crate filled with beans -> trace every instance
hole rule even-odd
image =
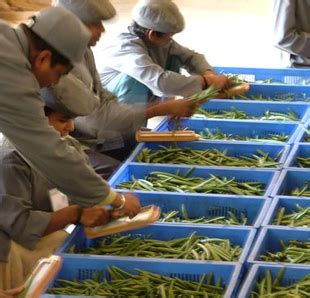
[[[280,227],[264,227],[260,232],[248,259],[248,262],[253,263],[284,263],[287,265],[292,265],[296,264],[306,266],[310,266],[310,248],[309,229],[298,228],[300,229]]]
[[[154,261],[138,260],[128,260],[104,259],[94,256],[92,258],[82,259],[73,255],[72,257],[65,257],[63,267],[49,287],[46,294],[42,297],[50,298],[75,296],[76,297],[86,296],[119,297],[202,297],[209,295],[212,297],[220,297],[229,298],[235,296],[241,276],[241,269],[239,264],[226,263],[220,264],[202,264],[198,266],[195,264],[181,262],[177,263],[158,260]]]
[[[297,228],[301,227],[302,228],[310,228],[310,200],[306,198],[295,198],[281,197],[277,197],[273,199],[273,200],[262,224],[264,227],[269,225],[274,226],[284,226]]]
[[[66,255],[71,253],[76,254],[82,257],[86,255],[99,255],[103,258],[137,259],[164,259],[176,261],[181,261],[194,262],[198,265],[207,262],[213,262],[217,263],[226,262],[244,262],[248,253],[256,232],[255,229],[247,227],[228,227],[224,229],[218,226],[204,226],[159,224],[155,224],[144,228],[98,238],[91,240],[87,239],[82,229],[78,229],[65,243],[58,252],[62,255]]]
[[[227,169],[199,167],[193,168],[187,166],[159,165],[127,164],[116,172],[110,180],[110,185],[119,190],[129,190],[137,192],[162,192],[160,193],[174,192],[186,194],[189,193],[195,193],[205,196],[209,194],[234,195],[239,196],[268,196],[275,185],[279,172],[271,170],[245,169]]]
[[[308,297],[310,290],[310,268],[295,266],[286,267],[286,266],[277,265],[255,264],[249,270],[241,286],[238,297],[241,298],[247,297],[251,298],[266,297]]]
[[[243,141],[261,143],[268,143],[272,142],[292,144],[303,124],[271,121],[254,121],[248,120],[240,121],[205,119],[184,118],[179,121],[179,129],[182,130],[187,129],[192,130],[199,134],[201,140],[214,141],[229,141],[238,142]],[[166,119],[156,129],[159,131],[175,130],[175,123]]]

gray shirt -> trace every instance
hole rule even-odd
[[[31,167],[5,137],[1,142],[0,151],[0,187],[1,191],[0,198],[0,261],[6,261],[9,253],[11,239],[23,246],[29,249],[34,249],[36,244],[43,235],[50,221],[52,209],[49,197],[49,190],[56,187],[52,184],[40,173]],[[75,155],[80,155],[87,163],[87,158],[78,142],[70,137],[64,138],[75,151]]]
[[[124,146],[123,139],[134,134],[136,130],[144,124],[145,120],[145,105],[139,105],[131,106],[123,104],[119,104],[116,99],[115,95],[108,91],[102,87],[96,67],[94,57],[91,49],[89,48],[86,53],[83,61],[73,69],[73,74],[85,83],[88,88],[92,89],[95,95],[99,97],[99,103],[90,115],[76,118],[75,121],[76,132],[79,134],[74,134],[83,144],[93,145],[97,144],[101,151],[113,150]]]
[[[65,141],[60,138],[58,133],[54,129],[49,126],[43,111],[43,103],[39,93],[40,85],[31,71],[31,66],[28,59],[29,47],[28,41],[22,29],[15,31],[4,22],[0,22],[0,130],[10,141],[22,155],[25,160],[33,167],[40,171],[52,184],[56,185],[63,192],[72,197],[76,204],[87,207],[100,203],[108,204],[115,199],[116,194],[104,180],[98,175],[94,171],[79,155],[73,154],[73,149]]]
[[[212,68],[206,60],[204,56],[194,51],[182,46],[173,40],[170,44],[164,47],[156,47],[148,44],[134,34],[129,32],[119,34],[118,38],[103,49],[101,58],[104,63],[99,69],[101,82],[105,86],[112,80],[121,73],[126,74],[147,86],[152,91],[153,95],[162,97],[175,96],[189,96],[201,90],[201,77],[199,76],[207,70],[212,70]],[[167,70],[166,67],[168,58],[175,55],[180,60],[182,67],[188,71],[191,75],[187,76],[176,72]]]
[[[286,59],[287,66],[300,67],[310,67],[310,0],[274,0],[273,15],[274,23],[274,37],[276,46],[283,51],[283,59]]]

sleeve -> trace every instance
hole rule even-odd
[[[309,56],[310,40],[310,33],[302,30],[298,28],[297,21],[297,17],[296,10],[297,0],[274,0],[273,7],[274,33],[275,46],[290,53],[294,55],[300,55],[308,57]],[[309,16],[309,11],[305,11],[304,13]]]
[[[110,67],[120,72],[128,75],[145,85],[157,96],[189,96],[201,90],[201,78],[197,75],[186,76],[175,72],[166,70],[154,62],[145,48],[137,42],[129,42],[126,44],[121,45],[119,49],[115,50],[111,53],[112,59],[106,62]],[[113,65],[109,64],[113,61]]]
[[[98,204],[109,204],[116,198],[116,192],[112,190],[106,181],[102,180],[100,176],[96,174],[92,168],[88,166],[81,156],[73,153],[73,149],[63,140],[61,140],[58,133],[49,126],[43,111],[43,104],[39,94],[39,87],[37,81],[28,67],[30,67],[24,59],[20,59],[21,54],[16,51],[15,47],[7,47],[4,40],[0,37],[0,43],[3,47],[0,52],[0,130],[11,142],[21,154],[25,160],[40,172],[52,183],[69,196],[73,198],[75,203],[85,207],[92,206]]]
[[[16,151],[10,153],[10,158],[2,160],[0,170],[0,187],[1,191],[0,200],[0,229],[9,235],[11,239],[28,248],[32,249],[44,233],[50,221],[51,214],[50,213],[37,210],[33,210],[32,195],[31,170],[27,164],[21,160]]]
[[[178,42],[173,41],[171,48],[170,54],[175,55],[180,59],[182,66],[183,67],[191,74],[197,74],[202,75],[205,71],[210,70],[214,71],[213,67],[209,64],[204,55],[196,52],[188,48],[184,47],[177,43]]]

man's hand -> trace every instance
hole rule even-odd
[[[213,72],[209,71],[207,71],[202,75],[206,83],[206,84],[205,88],[212,85],[220,89],[224,89],[228,88],[230,83],[228,78],[224,75],[217,74]]]
[[[172,99],[162,103],[163,107],[164,106],[166,113],[164,113],[175,117],[189,117],[195,112],[197,105],[196,101],[185,99],[180,99],[174,100],[176,99]]]
[[[14,298],[18,296],[24,289],[24,287],[22,286],[20,287],[5,291],[1,290],[0,291],[0,298]]]
[[[127,193],[123,194],[118,194],[118,196],[114,202],[113,201],[112,206],[117,209],[122,206],[122,208],[118,210],[113,212],[113,217],[119,215],[117,216],[122,216],[127,215],[131,218],[133,218],[136,214],[140,212],[141,206],[138,198],[135,194],[131,193]],[[122,197],[122,195],[124,197],[124,201]]]
[[[80,223],[87,227],[92,227],[105,224],[110,221],[110,217],[109,213],[104,207],[100,206],[93,206],[95,207],[87,208],[83,209],[82,215],[81,218]]]

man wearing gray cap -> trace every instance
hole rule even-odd
[[[63,228],[69,224],[81,223],[86,226],[94,226],[106,223],[109,219],[109,213],[101,206],[97,206],[83,209],[77,205],[73,204],[72,199],[67,200],[65,196],[57,191],[56,186],[51,183],[39,172],[23,159],[23,157],[6,138],[2,138],[0,164],[1,168],[0,175],[0,231],[9,237],[3,240],[0,247],[0,255],[8,262],[0,262],[0,284],[7,288],[21,285],[40,258],[48,256],[54,252],[67,236]],[[68,135],[74,128],[72,121],[74,117],[82,115],[89,107],[84,105],[87,101],[78,99],[89,99],[93,96],[91,92],[85,88],[84,84],[74,76],[69,74],[61,79],[58,85],[52,88],[42,88],[41,94],[45,104],[44,109],[49,123],[70,146],[72,154],[79,155],[87,161],[86,157],[79,143]]]
[[[183,31],[185,25],[183,17],[176,4],[169,0],[139,0],[133,11],[133,24],[128,28],[128,32],[120,34],[116,40],[103,49],[101,58],[104,63],[99,69],[101,82],[108,90],[117,95],[119,101],[131,104],[139,100],[143,102],[149,102],[155,97],[182,96],[187,97],[213,84],[220,88],[226,88],[229,80],[223,75],[216,74],[203,55],[182,46],[172,39],[175,34]],[[191,75],[185,76],[180,73],[181,68],[186,69]]]
[[[123,207],[123,211],[132,215],[136,214],[140,209],[140,205],[136,197],[131,194],[122,195],[118,194],[99,176],[93,170],[80,155],[73,154],[73,149],[49,126],[43,111],[43,104],[39,92],[40,88],[55,84],[62,75],[70,71],[72,64],[81,60],[84,55],[85,50],[90,38],[89,32],[78,19],[70,12],[61,8],[48,8],[41,11],[28,26],[22,25],[14,30],[4,22],[0,21],[0,130],[20,153],[23,158],[33,167],[40,171],[52,184],[57,186],[60,190],[70,196],[75,203],[83,207],[89,207],[98,204],[111,204],[115,207]],[[7,243],[8,235],[0,230],[0,243]],[[0,254],[0,261],[5,261],[4,256]],[[4,204],[9,204],[9,199]]]
[[[195,108],[195,104],[188,100],[171,100],[150,106],[143,104],[132,106],[118,103],[115,95],[106,90],[102,87],[96,67],[94,57],[90,47],[95,46],[104,30],[102,21],[112,18],[116,12],[109,0],[55,0],[53,5],[65,8],[76,14],[85,25],[92,32],[92,37],[82,63],[75,66],[72,72],[88,86],[100,99],[100,104],[89,116],[83,117],[78,117],[75,121],[77,134],[74,135],[82,142],[90,146],[96,150],[122,160],[126,158],[136,143],[134,137],[136,130],[143,126],[146,120],[152,117],[170,114],[178,116],[187,116],[191,115]]]

